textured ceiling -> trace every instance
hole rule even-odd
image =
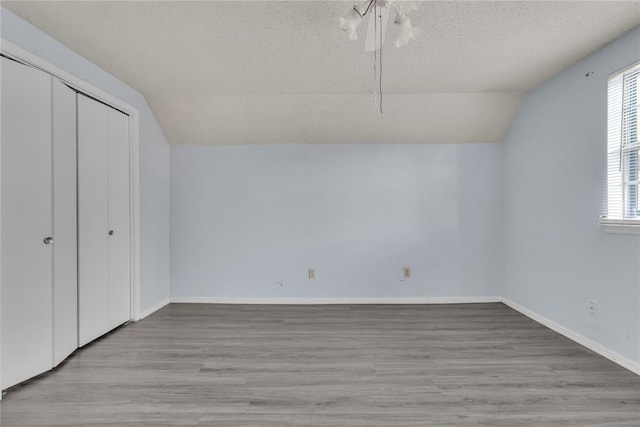
[[[352,42],[338,29],[338,20],[354,3],[346,1],[192,1],[60,2],[5,1],[1,4],[144,94],[170,142],[178,144],[299,143],[424,143],[501,142],[527,90],[640,24],[640,2],[554,1],[530,2],[502,1],[435,1],[417,2],[418,9],[411,14],[412,22],[424,31],[420,37],[401,50],[387,43],[384,52],[384,115],[379,114],[373,98],[374,83],[372,54],[363,52],[364,24],[360,30],[360,41]]]

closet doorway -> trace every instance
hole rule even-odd
[[[138,111],[134,108],[2,39],[2,137],[0,151],[0,242],[0,387],[5,389],[54,367],[75,350],[116,327],[139,317],[138,144]]]

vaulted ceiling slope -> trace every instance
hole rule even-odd
[[[176,144],[345,143],[457,143],[502,141],[526,92],[546,79],[640,24],[640,2],[616,1],[468,1],[417,1],[418,9],[411,15],[413,23],[424,31],[420,38],[401,50],[387,43],[384,50],[384,114],[380,114],[373,99],[374,83],[372,54],[363,52],[364,24],[360,30],[360,41],[352,42],[338,29],[338,20],[354,3],[347,1],[117,1],[59,2],[3,1],[2,5],[141,92],[146,97],[170,142]]]

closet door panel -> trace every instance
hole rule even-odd
[[[58,364],[78,347],[77,251],[76,152],[76,92],[58,80],[53,78],[53,224],[55,245],[53,264],[54,334],[54,365]]]
[[[52,167],[51,108],[51,77],[47,74],[2,57],[1,88],[1,136],[2,258],[0,267],[2,284],[1,295],[1,349],[2,389],[9,387],[52,368],[53,347],[52,314],[52,255],[54,243],[45,244],[44,239],[52,236],[52,207],[51,184]]]
[[[108,238],[108,179],[107,106],[78,93],[77,99],[78,129],[78,237],[79,329],[79,346],[84,345],[103,334],[109,330],[109,268],[108,259],[109,253]]]
[[[130,223],[129,218],[130,190],[129,192],[130,173],[129,116],[109,107],[108,111],[109,185],[109,225],[110,229],[109,242],[109,291],[110,327],[114,328],[130,319]]]

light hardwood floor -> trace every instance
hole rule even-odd
[[[140,322],[123,327],[79,351],[59,368],[6,394],[1,404],[3,426],[69,425],[302,426],[640,426],[640,377],[626,370],[500,304],[440,305],[272,306],[171,304]]]

